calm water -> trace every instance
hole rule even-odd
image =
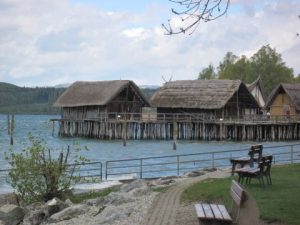
[[[247,148],[255,142],[213,142],[191,141],[179,141],[177,147],[176,151],[172,150],[172,141],[159,141],[155,140],[151,141],[128,141],[127,146],[123,148],[122,141],[106,141],[78,138],[61,138],[57,136],[58,127],[56,127],[55,136],[52,136],[52,122],[50,122],[50,118],[59,118],[59,116],[31,115],[16,115],[15,118],[14,145],[12,148],[16,151],[20,151],[28,142],[28,137],[29,131],[33,136],[38,136],[46,140],[49,146],[59,149],[64,148],[68,145],[72,146],[74,142],[78,142],[82,146],[86,146],[90,150],[81,152],[92,161],[99,161],[104,162],[109,160],[128,159],[144,157],[185,154],[196,153],[229,150],[242,149]],[[11,148],[9,144],[9,136],[7,133],[7,115],[0,115],[0,127],[1,131],[0,138],[0,161],[1,169],[5,169],[9,166],[4,157],[4,152]],[[7,185],[0,181],[0,192],[8,188]],[[276,143],[262,143],[266,146],[285,144],[289,143]]]

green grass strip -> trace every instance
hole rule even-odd
[[[272,168],[271,171],[273,186],[267,186],[264,190],[259,184],[257,180],[253,179],[251,184],[246,186],[247,191],[249,191],[255,199],[259,208],[261,218],[270,222],[275,221],[280,221],[291,225],[295,225],[299,224],[300,218],[300,164],[294,164],[290,165],[278,166]],[[231,183],[231,178],[224,179],[209,179],[195,184],[185,190],[181,197],[182,202],[197,202],[202,201],[210,203],[222,203],[226,205],[226,207],[230,207],[231,203],[230,190],[229,190]]]

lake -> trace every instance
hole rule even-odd
[[[0,142],[1,146],[0,151],[0,161],[1,169],[5,169],[9,167],[4,157],[4,152],[11,148],[15,151],[21,151],[28,143],[28,134],[30,133],[34,136],[40,137],[47,141],[48,145],[59,150],[62,148],[66,148],[68,145],[73,146],[73,142],[78,142],[82,147],[86,146],[89,150],[81,153],[93,162],[98,161],[105,162],[110,160],[129,159],[144,157],[163,156],[168,155],[189,154],[218,151],[243,149],[250,148],[248,147],[256,142],[228,142],[224,141],[220,142],[214,141],[210,142],[196,141],[178,141],[177,150],[173,151],[173,145],[172,141],[142,140],[129,140],[126,147],[124,147],[122,141],[107,141],[82,138],[62,138],[57,136],[58,127],[56,127],[55,134],[56,135],[52,136],[52,122],[50,122],[50,118],[60,118],[60,116],[48,115],[15,115],[14,146],[9,146],[10,138],[7,131],[7,115],[0,115],[1,132],[0,137]],[[297,144],[300,142],[265,142],[263,146],[273,146],[287,144]],[[7,184],[3,184],[0,179],[0,193],[8,188]]]

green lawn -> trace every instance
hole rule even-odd
[[[260,210],[261,218],[270,221],[281,221],[288,224],[293,225],[299,224],[300,218],[300,164],[294,164],[292,165],[286,165],[273,167],[271,172],[273,185],[263,189],[259,186],[258,181],[254,179],[251,184],[246,186],[247,190],[252,194],[256,201]],[[187,202],[205,201],[208,202],[220,202],[224,203],[228,206],[230,205],[231,201],[229,193],[229,189],[231,181],[230,177],[225,179],[209,179],[203,182],[197,183],[187,189],[181,196],[181,200]]]

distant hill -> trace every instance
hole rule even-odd
[[[8,83],[0,82],[0,113],[5,114],[9,113],[22,114],[60,114],[60,108],[53,107],[54,102],[58,99],[57,98],[67,89],[62,87],[34,87],[36,88],[21,87]],[[148,88],[140,88],[145,97],[149,100],[157,89],[153,89],[153,87]]]
[[[6,83],[0,82],[0,113],[6,113],[29,114],[56,114],[61,111],[57,108],[52,107],[53,104],[60,95],[66,88],[41,87],[29,88],[25,87],[21,87],[14,85]]]

